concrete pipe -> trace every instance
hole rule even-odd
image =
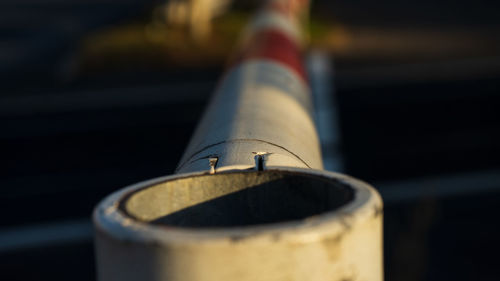
[[[204,173],[192,173],[165,177],[138,184],[117,192],[103,201],[95,211],[97,261],[99,280],[131,280],[206,281],[237,280],[243,281],[328,280],[382,280],[382,203],[377,193],[365,183],[347,176],[330,172],[297,168],[281,168],[265,171],[244,171],[212,174]]]
[[[238,47],[230,62],[230,67],[222,79],[177,169],[177,173],[201,171],[211,168],[215,171],[240,170],[254,167],[260,158],[267,167],[282,166],[299,167],[319,169],[323,168],[318,136],[314,123],[312,99],[301,57],[301,51],[305,41],[301,31],[302,21],[308,5],[307,1],[268,1],[267,5],[256,16],[245,31]]]
[[[321,170],[323,166],[318,138],[312,115],[312,101],[300,54],[304,40],[300,28],[308,2],[303,0],[274,0],[268,2],[245,32],[241,44],[206,111],[177,169],[177,174],[137,184],[114,193],[101,202],[94,210],[98,280],[198,281],[255,280],[271,281],[342,280],[382,280],[382,202],[377,192],[367,184],[347,176]]]

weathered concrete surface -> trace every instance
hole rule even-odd
[[[306,16],[308,1],[267,0],[265,8],[257,15],[243,35],[240,48],[236,52],[179,164],[176,175],[138,184],[117,192],[103,201],[94,212],[94,219],[97,230],[96,245],[99,280],[198,281],[227,281],[232,280],[291,281],[382,280],[382,203],[376,191],[366,184],[346,176],[319,170],[323,168],[318,136],[313,118],[312,99],[300,53],[305,42],[301,27]]]
[[[304,31],[308,13],[309,1],[294,1],[271,0],[265,1],[264,7],[254,17],[242,34],[240,42],[231,57],[229,66],[221,80],[210,103],[193,136],[179,164],[176,173],[181,173],[212,170],[216,172],[247,169],[255,166],[254,155],[258,153],[266,153],[265,166],[270,167],[298,167],[323,169],[319,140],[313,118],[312,98],[307,77],[302,61],[302,51],[305,45],[307,36]],[[218,158],[214,167],[209,166],[209,158]]]
[[[97,229],[96,242],[99,280],[162,280],[177,281],[262,280],[382,280],[382,203],[377,193],[365,183],[343,175],[309,169],[284,168],[277,170],[259,172],[245,171],[209,175],[201,173],[165,177],[132,186],[107,197],[95,211],[94,218]]]

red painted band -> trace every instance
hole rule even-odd
[[[246,46],[244,46],[237,57],[231,64],[232,65],[243,63],[250,60],[260,59],[269,60],[283,64],[295,72],[307,83],[307,77],[303,65],[300,47],[284,33],[273,29],[267,29],[259,31],[252,35]]]

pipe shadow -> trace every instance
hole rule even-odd
[[[260,183],[250,187],[197,204],[182,209],[157,218],[149,222],[154,224],[193,228],[202,227],[237,227],[284,222],[303,219],[331,211],[343,206],[354,198],[353,190],[341,182],[328,180],[319,177],[291,174],[284,177]]]

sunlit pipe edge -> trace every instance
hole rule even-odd
[[[123,241],[143,243],[150,243],[160,246],[165,243],[198,243],[222,241],[231,242],[226,238],[237,237],[248,237],[248,239],[255,240],[270,238],[278,232],[290,238],[300,240],[314,239],[322,236],[326,233],[331,234],[333,230],[340,232],[345,231],[350,222],[361,221],[374,216],[382,215],[383,204],[380,196],[376,190],[367,183],[343,174],[320,170],[302,168],[282,167],[270,167],[269,170],[301,173],[319,176],[330,180],[334,180],[354,189],[354,199],[338,209],[320,214],[308,219],[261,225],[223,228],[188,228],[157,225],[137,220],[124,213],[119,207],[120,202],[127,194],[168,181],[208,174],[208,172],[198,172],[161,177],[135,184],[120,190],[106,197],[94,210],[93,219],[97,231],[104,233],[116,239]],[[244,172],[240,170],[230,170],[223,173]]]

